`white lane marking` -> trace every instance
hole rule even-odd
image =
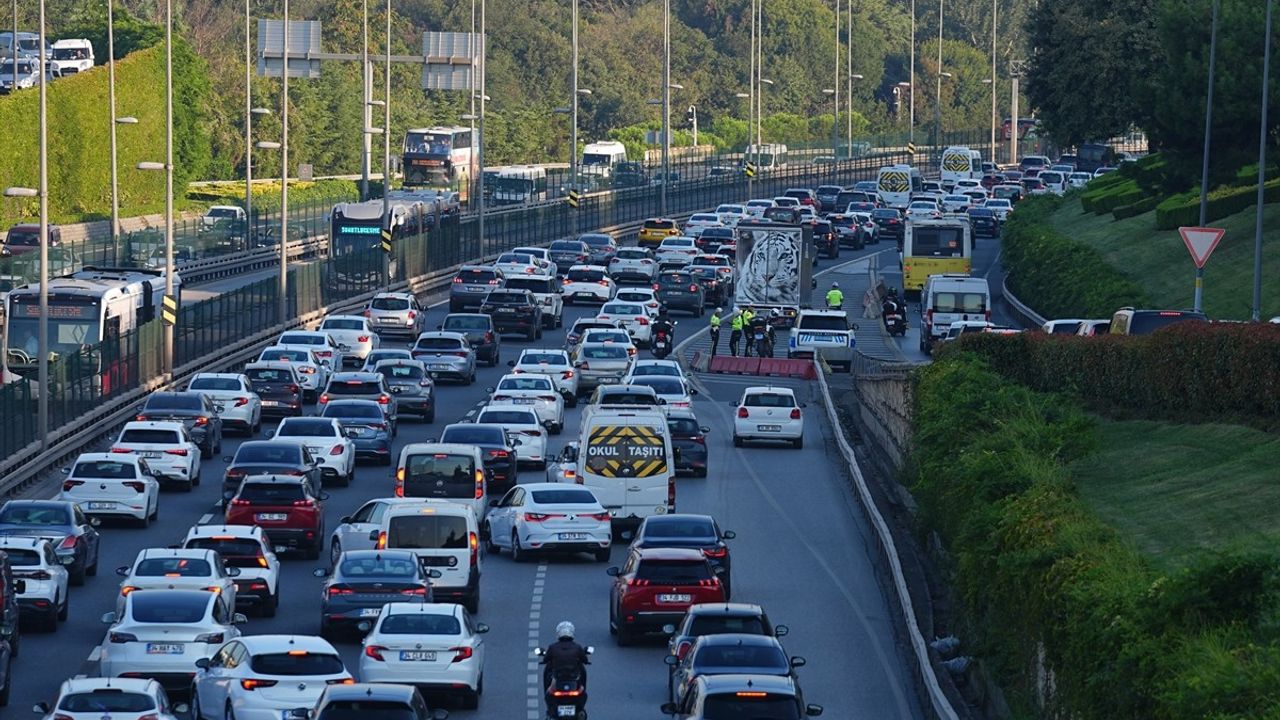
[[[99,661],[101,654],[102,649],[100,645],[94,647],[92,651],[89,655],[87,661],[91,663],[95,663]]]
[[[212,513],[206,513],[199,519],[198,524],[201,525],[205,525],[210,523],[212,519],[213,515]]]
[[[529,641],[530,653],[540,647],[540,631],[543,596],[548,566],[545,561],[539,563],[535,573],[534,587],[531,593],[529,620]],[[540,712],[543,693],[541,681],[540,660],[532,657],[527,663],[527,720],[538,720],[541,716]]]
[[[995,269],[999,262],[1002,256],[1002,248],[996,256],[992,261],[987,270],[983,274],[983,279],[989,278],[991,272]]]

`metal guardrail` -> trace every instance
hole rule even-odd
[[[1004,298],[1016,315],[1020,317],[1023,322],[1034,328],[1041,328],[1047,320],[1040,315],[1027,305],[1019,300],[1010,290],[1007,281],[1007,277],[1002,280],[1002,293]]]

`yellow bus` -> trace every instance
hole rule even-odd
[[[916,294],[920,292],[929,276],[941,274],[970,274],[973,248],[969,223],[965,219],[945,218],[909,220],[906,224],[902,250],[903,290],[908,293]]]

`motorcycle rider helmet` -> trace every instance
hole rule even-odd
[[[575,635],[575,627],[573,623],[568,621],[561,621],[556,627],[556,634],[559,640],[573,640]]]

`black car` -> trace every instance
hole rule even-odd
[[[98,519],[89,519],[74,502],[53,500],[9,500],[0,510],[0,535],[32,536],[48,540],[53,546],[60,562],[67,567],[71,584],[83,586],[86,576],[97,575],[100,539],[97,529]]]
[[[17,596],[20,592],[25,592],[25,582],[14,580],[10,564],[5,553],[0,552],[0,679],[0,708],[7,705],[11,694],[12,676],[12,658],[19,652],[20,638],[20,614]]]
[[[821,185],[816,190],[816,197],[819,204],[820,211],[825,212],[832,212],[836,211],[836,200],[839,194],[842,190],[841,186],[829,185]]]
[[[877,208],[871,212],[872,219],[880,229],[880,234],[884,236],[901,242],[904,236],[905,230],[904,220],[900,211],[892,208]]]
[[[485,298],[480,308],[480,312],[490,316],[498,333],[510,333],[515,332],[524,333],[529,341],[541,338],[543,329],[542,305],[529,290],[503,290],[491,291]]]
[[[667,271],[660,274],[653,286],[659,301],[665,305],[669,311],[681,310],[700,317],[703,313],[705,302],[705,291],[694,275],[687,271]]]
[[[590,247],[585,242],[578,240],[559,240],[551,243],[548,249],[549,258],[556,264],[558,273],[563,275],[573,266],[587,264],[592,252]]]
[[[850,246],[857,250],[863,249],[866,245],[864,231],[853,214],[830,214],[828,218],[837,237],[838,243],[845,246]]]
[[[668,425],[673,447],[677,451],[676,460],[676,473],[688,472],[697,477],[708,477],[708,449],[705,436],[711,429],[706,426],[700,426],[692,411],[680,408],[672,408],[667,411]]]
[[[991,210],[983,208],[972,208],[968,210],[968,215],[972,233],[974,237],[985,237],[996,238],[999,234],[999,224],[994,214]]]
[[[492,424],[468,423],[458,423],[446,426],[438,442],[479,446],[483,455],[485,468],[490,474],[488,489],[490,497],[499,497],[516,484],[518,468],[515,448],[502,425]]]
[[[734,229],[729,227],[706,227],[695,240],[700,252],[707,253],[713,253],[717,251],[720,246],[727,244],[733,244],[735,240]]]
[[[228,465],[224,475],[222,495],[224,505],[235,495],[244,479],[249,476],[278,474],[309,477],[315,487],[320,487],[322,483],[321,463],[311,455],[310,451],[300,443],[276,441],[247,441],[239,446],[234,457],[222,458]]]
[[[429,603],[433,601],[432,590],[429,578],[441,576],[441,571],[433,569],[427,571],[419,562],[416,555],[410,550],[373,549],[345,551],[341,554],[332,569],[318,568],[312,573],[317,577],[327,578],[323,587],[320,631],[321,637],[332,638],[340,629],[353,630],[361,623],[376,618],[376,612],[385,604],[395,602],[414,602]]]
[[[245,374],[249,380],[252,391],[261,398],[262,416],[273,416],[294,417],[303,415],[304,393],[294,367],[289,363],[273,361],[251,363],[245,367]]]
[[[193,441],[201,448],[202,459],[208,459],[222,450],[222,422],[217,404],[208,396],[199,392],[152,392],[134,419],[141,421],[175,421],[184,423]]]
[[[735,537],[734,531],[722,531],[712,516],[692,514],[669,514],[647,516],[639,526],[631,543],[631,549],[668,548],[688,548],[701,550],[708,559],[724,587],[726,601],[730,597],[731,583],[731,559],[727,541]]]
[[[839,238],[831,222],[824,220],[816,220],[811,223],[813,243],[818,254],[830,259],[838,258],[840,254],[840,245]]]
[[[492,367],[497,365],[500,359],[501,347],[501,339],[491,316],[481,313],[450,313],[437,328],[442,331],[461,333],[465,335],[469,344],[475,349],[477,361],[482,359]]]
[[[876,195],[872,192],[861,190],[846,188],[837,195],[835,202],[835,207],[837,212],[847,212],[850,203],[870,203],[875,206],[877,199]]]

